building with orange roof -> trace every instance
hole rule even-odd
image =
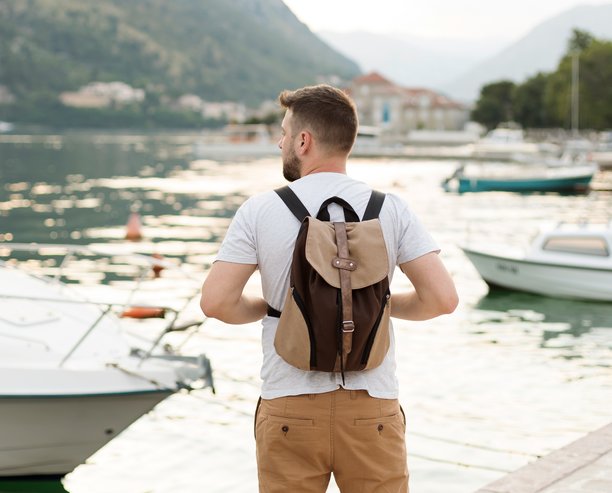
[[[347,89],[357,106],[361,126],[372,126],[380,128],[384,135],[391,137],[396,141],[401,141],[406,139],[410,131],[415,130],[457,131],[462,129],[469,119],[470,111],[468,107],[438,92],[424,88],[407,88],[398,85],[376,72],[372,72],[353,79]]]

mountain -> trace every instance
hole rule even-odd
[[[612,38],[612,4],[598,5],[587,5],[573,8],[537,25],[524,37],[494,56],[477,65],[453,81],[444,86],[446,92],[458,98],[472,100],[478,97],[480,89],[484,84],[505,79],[521,82],[540,71],[549,72],[556,68],[561,57],[567,50],[567,44],[573,29],[578,28],[587,31],[596,37],[608,39]]]
[[[356,61],[364,72],[377,71],[382,73],[391,80],[402,85],[439,89],[465,71],[465,67],[472,66],[489,56],[504,45],[498,40],[487,40],[430,39],[404,36],[398,34],[382,35],[363,31],[343,32],[320,31],[316,33],[331,46]]]
[[[364,71],[376,70],[395,82],[410,86],[423,86],[439,90],[457,99],[468,101],[476,99],[483,84],[505,78],[520,82],[539,71],[549,71],[554,70],[565,51],[573,28],[583,29],[600,38],[612,38],[612,4],[594,6],[588,5],[576,7],[539,24],[520,40],[513,42],[496,39],[464,40],[450,39],[426,39],[395,34],[386,36],[364,32],[341,33],[325,31],[316,33],[340,52],[355,60]]]
[[[359,73],[358,65],[328,46],[299,21],[281,0],[47,0],[0,0],[0,86],[5,86],[19,99],[37,93],[57,93],[78,88],[92,81],[123,81],[135,87],[151,89],[162,97],[191,93],[211,101],[232,100],[255,104],[265,99],[274,99],[280,90],[315,82],[320,76],[350,79]]]

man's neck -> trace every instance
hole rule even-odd
[[[302,172],[301,176],[306,176],[312,174],[325,172],[346,174],[346,157],[340,158],[334,158],[324,159],[318,162],[315,162],[303,165]]]

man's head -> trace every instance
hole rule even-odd
[[[279,96],[279,102],[287,111],[282,125],[283,135],[279,144],[283,151],[283,171],[286,179],[293,181],[301,176],[301,159],[296,150],[305,144],[304,138],[312,138],[321,156],[330,157],[347,157],[354,143],[357,132],[358,122],[356,109],[354,103],[343,91],[328,85],[317,85],[305,87],[294,91],[283,91]]]

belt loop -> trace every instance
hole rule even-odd
[[[352,400],[356,400],[358,397],[358,391],[354,390],[350,390],[350,399]]]
[[[311,394],[313,393],[309,394],[308,395],[308,399],[311,400],[315,400],[316,394]]]

